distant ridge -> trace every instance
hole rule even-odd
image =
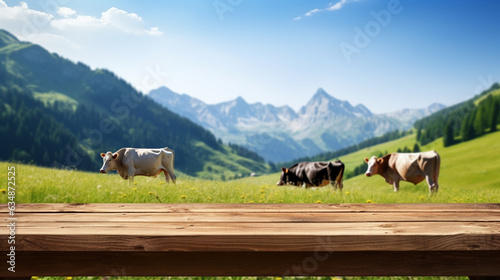
[[[0,29],[1,33],[0,31],[0,48],[4,47],[8,45],[12,45],[19,44],[20,42],[16,37],[9,32]]]
[[[336,150],[397,129],[409,129],[414,121],[446,107],[440,104],[433,104],[427,108],[419,109],[409,109],[387,114],[374,114],[362,104],[352,106],[349,102],[338,99],[330,95],[324,89],[319,88],[307,103],[296,112],[288,106],[276,107],[272,105],[259,103],[249,104],[241,97],[225,102],[209,105],[186,94],[178,94],[165,87],[150,91],[148,95],[160,104],[177,113],[188,118],[213,132],[216,136],[224,141],[242,145],[256,152],[267,160],[274,162],[291,160],[299,157],[315,155],[322,152]]]

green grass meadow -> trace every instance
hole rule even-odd
[[[0,203],[9,202],[7,187],[8,167],[14,166],[16,171],[15,178],[16,186],[15,203],[249,203],[500,203],[500,132],[496,132],[481,137],[475,140],[443,149],[441,139],[422,147],[422,151],[435,149],[441,156],[440,186],[439,193],[430,197],[426,182],[415,185],[402,181],[399,192],[395,193],[390,185],[379,176],[368,178],[362,175],[344,181],[344,191],[334,191],[332,187],[314,188],[309,189],[291,186],[276,186],[280,173],[228,181],[203,180],[178,173],[177,184],[166,184],[163,176],[158,178],[136,177],[134,185],[130,185],[115,172],[108,174],[101,174],[97,172],[100,166],[96,166],[96,172],[87,172],[51,169],[16,163],[0,162]],[[387,151],[394,152],[399,148],[412,147],[415,142],[415,135],[409,135],[404,138],[368,148],[340,158],[346,165],[346,169],[350,170],[362,163],[364,158]],[[318,280],[351,279],[468,279],[464,277],[292,277],[286,279],[311,279]],[[266,279],[281,280],[281,278],[229,277],[222,278],[208,277],[181,278],[173,277],[149,277],[146,279],[199,280],[209,279],[218,280],[253,280]],[[71,277],[42,277],[38,279],[46,279],[71,280]],[[96,280],[102,277],[75,277],[74,279],[83,279]],[[120,277],[115,279],[144,279],[136,277]]]
[[[443,149],[440,139],[423,147],[422,150],[437,150],[441,157],[441,167],[439,181],[440,186],[439,193],[430,197],[425,181],[416,185],[401,181],[400,191],[395,193],[382,177],[376,176],[369,178],[362,175],[344,181],[344,188],[342,192],[333,190],[330,186],[309,189],[292,186],[276,186],[280,173],[228,181],[204,180],[178,173],[177,184],[167,184],[162,175],[157,178],[136,176],[134,185],[130,185],[115,172],[108,174],[97,173],[100,166],[96,166],[96,172],[87,172],[53,169],[14,163],[0,162],[0,169],[5,171],[0,174],[0,193],[0,202],[7,203],[7,167],[16,166],[16,203],[210,203],[422,203],[500,203],[500,131],[480,137],[475,140]],[[415,135],[410,135],[401,139],[371,147],[340,158],[345,163],[347,171],[362,163],[364,158],[386,151],[391,152],[405,146],[413,146]]]

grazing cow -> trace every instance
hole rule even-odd
[[[164,172],[167,184],[169,181],[169,176],[175,184],[176,178],[174,171],[174,164],[175,152],[169,148],[149,149],[123,148],[112,154],[109,150],[107,153],[101,153],[101,157],[103,158],[103,165],[100,170],[101,173],[105,173],[113,170],[117,170],[121,177],[126,180],[129,179],[129,184],[133,183],[134,176],[151,176],[155,177],[162,172]]]
[[[382,175],[388,184],[393,184],[395,192],[399,190],[399,182],[402,180],[417,184],[426,179],[431,194],[437,192],[439,187],[438,180],[440,165],[440,157],[436,151],[427,151],[429,152],[417,153],[392,153],[380,158],[373,156],[371,159],[365,158],[365,162],[369,165],[365,174],[369,177],[376,174]]]
[[[321,187],[331,183],[331,185],[342,190],[343,186],[342,179],[343,181],[344,165],[341,161],[336,161],[334,162],[303,162],[296,164],[289,168],[282,168],[282,173],[277,185],[283,185],[287,184],[299,186],[304,184],[308,187]]]

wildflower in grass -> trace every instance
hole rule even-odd
[[[349,191],[347,191],[346,190],[345,195],[349,195]]]
[[[134,182],[134,185],[137,185],[137,182]]]
[[[0,190],[2,193],[6,193],[8,191],[5,189],[0,189]]]
[[[37,276],[32,276],[31,280],[32,279],[33,280],[37,280],[40,278]]]
[[[153,195],[154,193],[155,192],[150,192],[152,191],[148,192],[148,194]]]
[[[72,277],[67,277],[64,279],[68,280],[72,280]]]
[[[188,197],[185,195],[181,195],[180,199],[181,198],[182,199],[186,199]]]
[[[122,197],[127,197],[127,194],[122,194]]]
[[[207,197],[208,200],[212,200],[212,197]]]
[[[321,200],[317,200],[315,203],[319,204],[323,203]]]
[[[192,191],[198,190],[195,188],[191,188]]]
[[[241,194],[241,198],[245,198],[246,196],[244,193],[242,196]]]
[[[419,200],[423,200],[421,201],[425,200],[426,197],[422,195],[418,197],[421,199]]]
[[[373,201],[371,200],[367,200],[366,203],[373,203]]]
[[[131,190],[136,191],[137,191],[137,188],[134,188]]]

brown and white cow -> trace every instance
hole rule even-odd
[[[129,180],[129,184],[133,183],[134,176],[151,176],[155,177],[162,172],[164,172],[167,184],[169,181],[169,176],[175,184],[176,178],[174,171],[174,164],[175,152],[169,148],[149,149],[123,148],[112,154],[109,150],[107,153],[101,153],[101,157],[103,158],[103,164],[100,170],[101,173],[106,173],[112,170],[117,170],[120,175],[123,179]]]
[[[306,187],[321,187],[330,184],[336,189],[338,187],[341,191],[343,187],[343,182],[344,164],[338,160],[333,162],[304,162],[298,163],[289,168],[282,168],[282,173],[277,185],[284,185],[289,184],[291,185],[302,186],[304,183]]]
[[[436,151],[427,151],[429,152],[417,153],[392,153],[380,158],[373,156],[371,159],[365,158],[365,162],[369,165],[365,174],[369,177],[378,174],[385,178],[386,182],[393,185],[395,192],[399,190],[399,182],[402,180],[417,184],[426,179],[431,194],[437,192],[439,187],[438,180],[440,165],[440,157]]]

